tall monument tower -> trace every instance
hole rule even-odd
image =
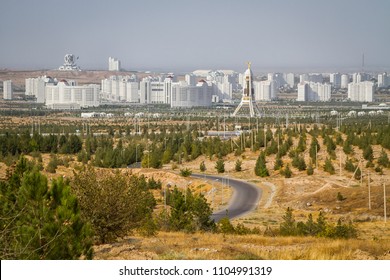
[[[244,85],[242,99],[240,103],[233,113],[233,117],[234,116],[238,115],[239,111],[243,111],[244,107],[249,109],[249,116],[251,117],[260,116],[260,113],[254,102],[254,98],[253,79],[253,74],[250,68],[252,63],[248,62],[248,69],[245,71],[244,76]],[[248,114],[243,112],[242,115],[246,114]]]

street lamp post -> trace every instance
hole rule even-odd
[[[138,160],[138,150],[137,150],[139,145],[141,144],[137,144],[136,147],[136,159],[135,163],[137,164]]]
[[[218,182],[219,180],[220,179],[215,179],[215,182]]]
[[[179,155],[178,162],[179,166],[181,163],[181,158],[180,143],[181,141],[179,140],[183,140],[183,138],[179,138],[178,145],[178,151]]]
[[[382,176],[383,187],[384,201],[384,221],[386,224],[387,220],[387,211],[386,207],[387,209],[386,204],[386,188],[385,181],[383,179],[383,174]]]
[[[223,187],[225,183],[226,185],[226,178],[222,178],[221,193],[221,207],[223,204]]]

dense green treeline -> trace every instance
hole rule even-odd
[[[344,153],[352,157],[355,149],[361,149],[366,160],[370,162],[369,166],[375,167],[373,161],[378,159],[378,164],[383,167],[387,167],[386,158],[376,159],[373,152],[372,145],[381,145],[383,149],[390,149],[390,126],[386,124],[380,124],[372,125],[363,124],[359,125],[342,125],[338,131],[331,126],[319,125],[308,126],[304,125],[292,125],[286,129],[277,127],[272,130],[270,126],[243,132],[236,139],[226,139],[207,136],[207,131],[199,131],[196,125],[185,126],[181,125],[162,125],[159,131],[143,127],[144,131],[139,134],[132,134],[125,128],[119,131],[114,131],[111,126],[109,133],[96,136],[88,134],[41,135],[37,133],[30,135],[27,131],[17,134],[8,132],[0,136],[0,160],[9,164],[21,154],[54,153],[77,155],[77,160],[85,164],[89,162],[96,167],[113,168],[126,167],[135,163],[141,163],[142,167],[159,168],[171,162],[181,163],[193,160],[202,155],[212,159],[222,159],[231,152],[238,156],[246,149],[254,151],[264,150],[265,158],[271,155],[276,155],[276,163],[273,170],[281,170],[282,174],[287,166],[283,163],[283,158],[287,155],[292,159],[291,166],[301,171],[314,168],[317,162],[316,154],[322,149],[327,150],[328,158],[326,171],[332,173],[331,161],[337,159],[336,148],[341,146]],[[310,162],[305,161],[303,156],[307,151],[310,156]],[[324,147],[320,146],[319,141],[321,137]],[[383,156],[387,155],[384,151]]]

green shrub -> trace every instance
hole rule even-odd
[[[183,168],[185,169],[180,169],[180,175],[184,177],[188,177],[191,176],[192,172],[191,169],[187,168]]]

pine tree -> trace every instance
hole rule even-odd
[[[242,165],[242,161],[241,161],[238,159],[237,158],[235,165],[235,171],[240,172],[242,170],[242,166],[240,165]]]
[[[274,170],[278,170],[282,168],[280,167],[283,167],[283,162],[280,156],[279,155],[278,153],[275,160],[274,169]]]
[[[172,151],[170,147],[168,147],[164,152],[162,156],[162,163],[166,164],[170,162],[172,158],[173,154],[172,156]]]
[[[201,172],[205,172],[206,170],[206,166],[204,161],[203,160],[200,164],[200,170]]]
[[[350,140],[349,142],[348,140],[344,142],[343,146],[343,150],[345,154],[351,154],[353,151],[353,149],[351,145]]]
[[[305,236],[306,235],[315,236],[317,233],[317,226],[315,222],[314,223],[313,219],[311,212],[308,216],[308,218],[305,224],[306,228]]]
[[[363,154],[364,159],[369,160],[367,161],[372,161],[374,157],[373,156],[373,150],[371,146],[372,145],[369,145],[364,149]]]
[[[310,164],[307,169],[307,175],[313,175],[314,174],[314,170],[312,164]]]
[[[287,165],[283,171],[282,173],[281,171],[282,175],[286,176],[284,177],[286,178],[291,178],[292,174],[292,172],[289,166],[289,164],[287,164]]]
[[[185,230],[183,231],[193,232],[197,230],[211,230],[215,226],[214,222],[210,219],[212,212],[210,206],[207,202],[203,195],[197,195],[193,194],[191,190],[187,188],[187,193],[183,194],[180,190],[175,187],[173,191],[167,194],[168,198],[168,204],[171,208],[169,215],[169,229],[176,231]]]
[[[313,136],[309,151],[309,153],[313,163],[316,163],[316,152],[318,153],[320,149],[320,146],[316,138],[314,137]]]
[[[280,234],[283,236],[292,236],[297,234],[297,232],[296,223],[293,215],[293,211],[292,209],[288,207],[285,214],[282,218],[283,218],[283,222],[280,225]]]
[[[224,159],[218,159],[215,165],[215,169],[216,169],[218,173],[224,173],[225,171],[225,164],[223,160]]]
[[[299,139],[298,145],[296,149],[298,153],[302,153],[301,152],[305,151],[306,147],[306,139],[301,135]]]
[[[352,160],[347,157],[345,164],[345,165],[344,169],[350,172],[354,172],[356,168],[352,162]]]
[[[385,152],[383,148],[381,152],[381,153],[378,159],[378,164],[384,167],[389,167],[390,165],[389,159],[386,152]]]
[[[306,166],[307,167],[304,159],[301,155],[300,157],[298,154],[293,158],[292,163],[293,167],[294,167],[301,171],[306,170]]]
[[[261,152],[256,162],[255,169],[255,173],[256,175],[261,177],[265,177],[269,176],[269,174],[268,170],[266,166],[265,153],[263,152]]]
[[[325,232],[327,225],[325,214],[321,211],[320,212],[318,218],[317,216],[316,225],[316,231],[317,235],[321,235]]]
[[[333,165],[332,164],[331,159],[327,158],[326,158],[324,167],[324,171],[325,171],[331,174],[335,174],[335,170]]]
[[[53,180],[49,189],[47,178],[38,171],[36,167],[32,167],[25,159],[21,159],[17,165],[15,170],[6,182],[1,182],[0,225],[2,232],[0,239],[0,252],[2,259],[8,258],[15,259],[77,259],[81,257],[92,258],[92,234],[91,227],[82,219],[77,199],[71,192],[69,185],[61,178]]]
[[[358,166],[358,168],[356,168],[356,171],[354,177],[356,180],[360,180],[361,178],[361,170]]]

